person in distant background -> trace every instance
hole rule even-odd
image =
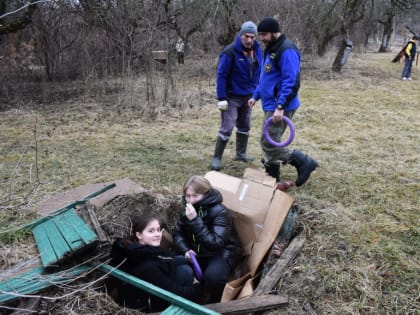
[[[182,256],[175,256],[166,251],[160,246],[162,238],[162,230],[159,219],[154,214],[145,214],[138,217],[134,218],[131,239],[116,239],[111,250],[112,265],[143,280],[188,299],[193,300],[198,299],[202,291],[201,286],[195,279],[192,267],[188,261]],[[131,308],[135,308],[145,312],[157,312],[162,310],[169,306],[168,302],[120,280],[110,277],[108,283],[108,287],[119,304]]]
[[[279,24],[277,20],[271,17],[265,17],[258,25],[258,35],[260,40],[265,46],[263,61],[263,68],[258,86],[253,96],[249,101],[249,106],[254,107],[256,100],[261,99],[264,116],[264,123],[268,118],[272,117],[272,122],[269,126],[269,133],[274,141],[279,142],[286,128],[286,124],[283,120],[283,115],[291,119],[300,105],[298,95],[298,91],[300,87],[300,52],[294,43],[281,33]],[[307,181],[311,173],[318,167],[318,163],[312,158],[298,150],[291,150],[287,147],[278,147],[271,144],[265,137],[262,131],[260,143],[265,155],[263,161],[266,172],[280,182],[280,163],[293,165],[296,169],[298,174],[297,178],[295,182],[296,186],[301,186]]]
[[[221,125],[216,140],[215,149],[210,168],[217,171],[222,168],[222,156],[233,129],[236,125],[237,130],[236,135],[236,155],[235,160],[239,161],[248,162],[254,159],[246,154],[249,134],[251,126],[251,110],[247,104],[253,93],[258,83],[261,67],[262,52],[259,44],[256,40],[257,32],[256,26],[253,22],[249,21],[242,24],[240,31],[234,42],[224,48],[219,58],[219,62],[217,70],[216,89],[218,103],[218,107],[221,112]]]
[[[179,37],[176,43],[176,45],[177,59],[179,64],[184,64],[184,43],[181,37]]]
[[[183,196],[186,202],[185,211],[176,224],[173,237],[175,248],[188,259],[191,259],[190,255],[195,254],[203,272],[203,278],[202,283],[204,292],[203,303],[213,303],[220,302],[224,288],[230,274],[239,263],[242,257],[242,251],[239,239],[233,224],[233,220],[227,208],[222,204],[223,198],[220,192],[212,187],[210,183],[205,177],[196,175],[189,178],[183,186]]]
[[[405,47],[404,46],[403,51],[405,58],[402,74],[402,80],[411,80],[411,71],[413,62],[416,56],[416,41],[420,39],[420,37],[418,36],[413,36],[411,40],[409,40]]]

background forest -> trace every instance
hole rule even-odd
[[[295,115],[297,135],[292,145],[301,148],[319,161],[320,166],[304,186],[287,191],[295,200],[294,207],[298,213],[296,231],[302,232],[306,238],[303,250],[282,277],[272,294],[287,294],[290,303],[286,309],[273,310],[265,314],[419,314],[419,262],[420,120],[418,116],[420,68],[413,65],[413,81],[400,81],[402,63],[390,63],[413,33],[420,33],[420,1],[407,0],[122,0],[0,0],[0,266],[1,272],[38,254],[31,234],[21,234],[17,228],[37,217],[36,204],[57,192],[67,191],[88,183],[106,182],[128,177],[165,199],[179,196],[183,181],[190,174],[204,174],[208,171],[220,118],[215,99],[215,79],[218,56],[223,46],[232,41],[244,20],[257,22],[267,15],[277,17],[285,34],[298,44],[302,51],[302,86],[300,94],[303,105]],[[121,308],[94,284],[90,286],[81,280],[75,285],[47,290],[36,311],[43,314],[136,314],[140,312]],[[234,162],[235,142],[229,143],[224,156],[225,173],[241,178],[246,167],[261,168],[259,140],[262,112],[257,104],[254,113],[248,153],[257,159],[249,164]],[[175,43],[180,36],[186,44],[185,64],[176,64]],[[152,51],[167,50],[169,54],[166,64],[153,60]],[[284,166],[281,176],[286,180],[295,180],[295,169]],[[0,314],[10,314],[12,310],[0,304]],[[113,217],[113,208],[107,213],[97,214],[103,218]]]

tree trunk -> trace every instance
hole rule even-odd
[[[339,51],[335,59],[332,67],[332,71],[340,73],[342,68],[345,64],[352,50],[353,42],[349,39],[344,39],[339,49]]]
[[[381,45],[378,52],[386,52],[388,51],[388,47],[393,31],[393,23],[395,14],[395,10],[391,9],[387,12],[385,21],[379,21],[379,23],[383,25],[383,32],[382,36]]]

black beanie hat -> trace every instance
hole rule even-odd
[[[260,21],[257,28],[258,32],[262,32],[273,33],[280,32],[280,27],[278,21],[271,17],[267,17]]]

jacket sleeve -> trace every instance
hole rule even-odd
[[[228,99],[227,98],[227,82],[229,78],[231,66],[235,59],[231,57],[224,53],[222,53],[219,58],[219,63],[217,69],[216,90],[217,98],[219,101]]]
[[[212,209],[210,213],[211,217],[209,224],[205,224],[202,218],[197,216],[196,218],[188,223],[192,226],[194,233],[197,237],[200,244],[211,250],[218,250],[223,248],[230,235],[232,227],[230,217],[226,208],[221,205],[216,209]]]
[[[188,243],[183,233],[182,228],[183,223],[183,219],[181,217],[176,224],[174,229],[173,238],[174,244],[177,250],[183,254],[190,249],[191,249],[188,245]]]
[[[280,87],[278,85],[277,104],[283,105],[286,109],[291,100],[295,98],[298,92],[300,83],[300,59],[298,54],[295,50],[291,49],[286,49],[282,55],[279,61],[279,68],[282,69]]]

